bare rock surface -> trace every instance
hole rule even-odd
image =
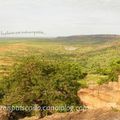
[[[79,92],[78,90],[78,95],[83,103],[85,105],[90,109],[108,108],[111,109],[111,108],[115,108],[120,109],[120,81],[118,82],[110,82],[107,84],[106,84],[99,86],[95,86],[84,89],[81,89]]]
[[[56,117],[57,118],[53,117],[48,117],[47,119],[47,117],[43,119],[40,120],[120,120],[120,113],[118,112],[109,111],[105,110],[107,111],[100,109],[98,110],[92,110],[84,112],[69,113],[62,116]]]
[[[101,109],[97,109],[95,110],[88,110],[83,112],[79,112],[65,113],[64,114],[62,113],[54,114],[50,116],[46,117],[42,119],[36,119],[36,118],[34,119],[34,117],[22,119],[22,120],[120,120],[120,112],[118,111]]]

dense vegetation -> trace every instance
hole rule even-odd
[[[79,90],[80,86],[78,82],[78,80],[82,79],[87,75],[81,71],[81,67],[77,64],[70,62],[71,63],[56,61],[51,61],[45,60],[41,58],[35,57],[31,57],[24,59],[22,62],[17,65],[15,65],[12,71],[9,76],[4,78],[4,89],[2,90],[4,94],[2,100],[2,101],[4,105],[20,106],[32,106],[37,105],[41,107],[46,106],[75,106],[80,105],[80,101],[78,97],[77,96],[77,91]],[[71,111],[67,108],[62,111],[59,110],[59,112]],[[50,114],[51,113],[56,111],[43,111],[45,112]],[[41,112],[41,116],[43,116],[42,110]]]
[[[16,106],[27,105],[35,106],[35,105],[43,107],[44,106],[60,106],[64,105],[71,106],[75,106],[80,104],[80,101],[77,96],[77,91],[82,87],[87,87],[92,84],[92,85],[97,84],[102,84],[111,81],[117,81],[120,70],[120,36],[104,35],[105,36],[99,35],[100,36],[75,36],[58,38],[50,39],[21,39],[7,40],[9,39],[4,40],[0,40],[0,51],[1,49],[0,56],[0,100],[1,104],[8,105]],[[46,110],[44,114],[41,110],[41,116],[44,116],[46,114],[51,114],[54,112],[61,112],[70,111],[67,108],[61,111],[54,111]],[[30,114],[33,114],[31,110]]]

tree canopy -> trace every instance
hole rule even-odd
[[[71,106],[75,106],[80,104],[80,100],[77,96],[77,92],[80,87],[80,85],[77,80],[79,80],[85,77],[87,75],[86,74],[82,72],[81,67],[77,64],[71,62],[55,61],[50,61],[35,57],[31,57],[24,59],[24,61],[14,66],[13,70],[9,76],[5,78],[5,91],[4,89],[5,94],[3,99],[3,103],[7,105],[32,105],[37,104],[40,106],[59,106],[64,105]]]

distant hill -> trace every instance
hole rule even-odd
[[[78,42],[82,43],[86,43],[84,44],[89,43],[95,43],[93,44],[108,42],[112,41],[116,41],[120,40],[120,35],[77,35],[75,36],[60,37],[57,37],[56,40],[59,40],[65,42],[69,42],[67,41],[74,43]]]
[[[16,37],[11,38],[13,37],[9,38],[10,37],[0,38],[0,42],[3,42],[3,40],[7,40],[5,41],[7,42],[11,40],[16,40],[14,41],[19,40],[17,41],[21,40],[30,41],[35,41],[50,42],[59,42],[57,43],[61,42],[67,44],[75,44],[73,45],[80,44],[100,44],[108,42],[120,41],[120,35],[110,34],[106,35],[108,34],[100,34],[96,35],[80,35],[66,36],[62,36],[54,38],[53,37],[49,38],[41,37],[36,38],[38,37],[33,38],[35,37],[27,37],[21,38],[23,37],[16,38],[18,37],[14,38]]]

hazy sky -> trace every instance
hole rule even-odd
[[[33,30],[40,30],[46,33],[46,36],[58,36],[65,35],[96,34],[120,34],[120,0],[0,0],[0,30],[6,31],[6,30],[10,31]]]

